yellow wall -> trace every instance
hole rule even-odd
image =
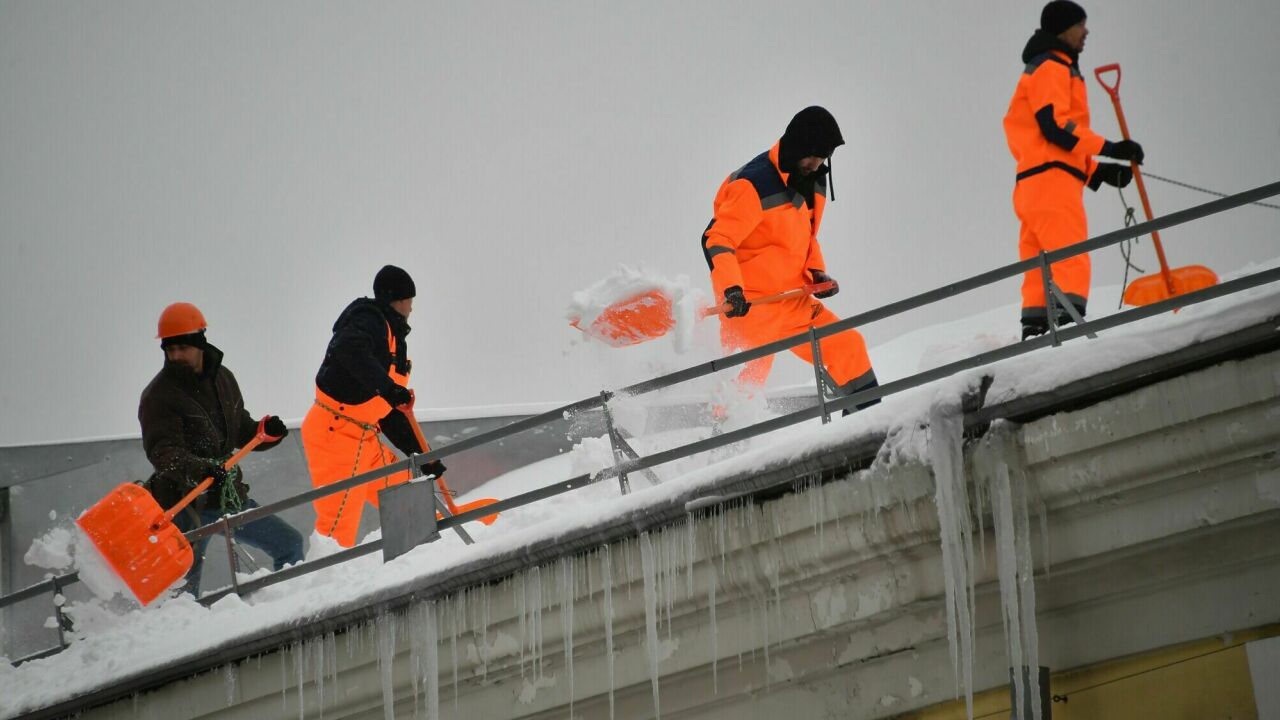
[[[1067,697],[1067,701],[1052,703],[1053,720],[1130,720],[1134,718],[1160,718],[1169,720],[1248,719],[1257,717],[1245,646],[1249,641],[1280,635],[1280,624],[1263,627],[1162,649],[1141,655],[1114,660],[1088,667],[1051,673],[1050,694]],[[986,720],[1005,720],[1010,717],[1009,687],[1004,687],[974,696],[974,717]],[[949,720],[966,718],[964,698],[899,716],[901,720]]]

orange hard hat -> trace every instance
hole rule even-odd
[[[161,339],[200,332],[207,328],[207,323],[201,311],[194,304],[183,302],[177,302],[166,307],[159,316],[157,338]]]

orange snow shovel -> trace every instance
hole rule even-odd
[[[578,318],[569,323],[587,335],[614,347],[624,347],[659,338],[675,326],[671,298],[659,289],[653,289],[613,303],[603,310],[587,328],[581,328]],[[804,295],[810,295],[823,292],[835,286],[834,280],[821,283],[808,284],[775,294],[749,299],[750,304],[765,304],[774,303]],[[727,302],[716,306],[701,309],[698,313],[699,319],[727,312],[731,307]]]
[[[456,515],[499,502],[496,498],[483,498],[460,505],[455,504],[453,493],[448,487],[442,474],[436,477],[436,483],[442,494],[446,505],[452,515]],[[430,448],[421,429],[418,424],[413,413],[413,408],[416,398],[411,389],[411,399],[409,403],[399,406],[398,409],[405,414],[423,451],[429,452]],[[486,525],[491,525],[498,519],[498,512],[479,518],[480,522]]]
[[[1158,231],[1153,231],[1151,235],[1161,269],[1159,275],[1149,275],[1135,279],[1124,291],[1123,299],[1126,304],[1136,306],[1149,305],[1176,296],[1216,285],[1219,280],[1215,272],[1201,264],[1170,269],[1163,250]],[[1113,63],[1095,68],[1095,76],[1111,98],[1124,139],[1130,140],[1129,132],[1119,97],[1121,70],[1119,64]],[[1154,217],[1142,177],[1137,163],[1130,163],[1146,217],[1149,222]],[[1115,84],[1108,84],[1102,75],[1115,71]]]
[[[183,532],[171,522],[174,517],[214,483],[213,477],[207,477],[168,511],[163,510],[147,490],[133,483],[122,483],[78,517],[75,521],[115,573],[127,586],[142,605],[146,606],[191,570],[194,558],[193,551]],[[229,470],[261,443],[278,439],[267,434],[260,421],[256,435],[222,465]]]

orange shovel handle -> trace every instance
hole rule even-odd
[[[1119,88],[1122,70],[1117,62],[1095,68],[1095,77],[1109,95],[1116,113],[1122,135],[1125,140],[1131,139],[1119,95]],[[1170,296],[1176,295],[1173,282],[1158,231],[1153,231],[1151,234],[1161,270],[1161,274]],[[1146,217],[1149,222],[1154,216],[1139,167],[1136,162],[1131,162],[1131,167]],[[1115,71],[1115,84],[1110,86],[1103,78],[1104,73]]]
[[[163,521],[157,521],[156,527],[170,521],[183,509],[192,502],[202,493],[210,487],[214,481],[212,476],[207,477],[170,509],[164,512]],[[248,443],[223,463],[223,468],[229,470],[233,467],[250,452],[263,442],[279,438],[273,438],[264,431],[260,421],[258,431]]]
[[[774,303],[802,295],[811,295],[831,289],[836,285],[836,281],[828,281],[820,283],[807,284],[800,287],[778,293],[750,299],[749,304],[767,304]],[[699,311],[702,318],[725,313],[732,309],[731,305],[726,302],[719,305]]]
[[[429,452],[430,448],[419,426],[413,413],[413,407],[416,400],[414,392],[410,390],[411,399],[409,403],[399,406],[398,409],[406,415],[423,452]],[[436,476],[436,483],[442,494],[446,505],[452,515],[457,515],[464,511],[455,504],[452,491],[448,487],[443,476]],[[481,519],[486,524],[492,524],[497,514]],[[494,501],[478,501],[469,505],[489,504]]]

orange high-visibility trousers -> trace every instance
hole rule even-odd
[[[721,343],[728,353],[758,346],[835,322],[840,318],[819,301],[807,296],[775,303],[752,305],[746,316],[735,318],[721,317]],[[851,329],[821,339],[819,343],[824,365],[832,381],[847,393],[861,389],[875,380],[864,338],[858,331]],[[770,355],[748,362],[738,376],[739,383],[749,386],[763,386],[771,370],[774,356]],[[792,348],[791,352],[812,365],[813,361],[811,346],[806,343]]]
[[[1081,242],[1089,236],[1083,201],[1083,182],[1064,171],[1052,169],[1017,181],[1013,195],[1014,210],[1021,223],[1018,257],[1022,260],[1037,257],[1041,251],[1050,252]],[[1089,293],[1091,269],[1089,255],[1081,254],[1050,265],[1053,280],[1072,303],[1084,311]],[[1047,317],[1042,271],[1035,269],[1025,273],[1022,286],[1022,319]]]
[[[379,438],[376,422],[391,407],[379,397],[357,405],[340,404],[317,389],[317,403],[312,406],[301,427],[302,441],[313,486],[318,488],[399,461],[394,453],[383,446]],[[405,471],[312,501],[316,516],[315,530],[319,533],[333,538],[343,547],[352,547],[356,540],[364,504],[379,505],[377,493],[384,488],[409,481],[411,475]]]

